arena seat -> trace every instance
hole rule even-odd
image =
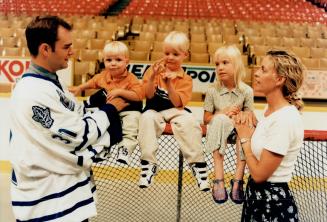
[[[1,37],[13,37],[14,35],[14,31],[15,29],[10,27],[6,28],[8,27],[1,27],[0,29]]]
[[[163,41],[167,35],[169,33],[167,32],[158,32],[155,34],[156,38],[155,36],[155,41]]]
[[[79,59],[82,61],[96,61],[100,59],[99,56],[100,58],[99,54],[99,50],[91,49],[82,49],[81,51],[80,49],[80,54]]]
[[[207,53],[195,53],[191,52],[190,61],[190,62],[197,63],[209,63],[209,54]]]
[[[149,59],[149,51],[139,51],[131,50],[129,54],[130,60],[141,61],[148,61]]]
[[[149,41],[153,42],[154,41],[156,36],[155,33],[156,32],[146,31],[143,30],[141,33],[140,31],[139,40],[145,41]]]
[[[214,54],[216,50],[220,47],[224,45],[221,41],[221,43],[217,42],[209,42],[208,45],[208,50],[209,54]]]
[[[210,34],[208,35],[207,33],[207,42],[209,43],[213,42],[214,43],[223,43],[223,39],[222,34]]]
[[[156,61],[162,58],[163,58],[164,55],[163,52],[156,51],[152,51],[150,55],[150,61]]]
[[[154,41],[152,46],[152,50],[156,52],[162,52],[163,48],[163,42],[161,41]]]
[[[312,47],[311,49],[310,47],[310,57],[313,58],[317,58],[315,59],[322,58],[326,58],[327,56],[327,48],[316,48]]]
[[[300,46],[305,47],[315,47],[316,45],[316,41],[315,39],[305,38],[301,37],[300,39],[299,37],[300,45]]]
[[[152,41],[146,41],[140,40],[136,40],[135,42],[134,40],[134,45],[133,50],[138,51],[150,51],[152,47]]]
[[[207,51],[207,43],[203,42],[191,42],[190,47],[191,52],[194,53],[207,53],[208,49]]]
[[[3,37],[1,38],[0,39],[0,47],[17,47],[18,45],[18,38],[14,37]]]
[[[272,47],[277,47],[282,46],[282,39],[278,37],[273,37],[267,36],[269,37],[265,37],[265,45]]]
[[[74,64],[74,85],[78,85],[82,83],[85,83],[88,79],[88,75],[94,75],[96,70],[96,61],[75,61]]]
[[[319,67],[322,69],[327,69],[327,58],[320,58],[319,61]]]
[[[282,42],[282,45],[286,47],[300,46],[300,42],[298,38],[288,37],[278,37],[281,38]]]
[[[290,47],[291,51],[293,51],[293,53],[295,53],[298,57],[309,58],[310,56],[310,48],[308,47],[304,47],[292,46],[294,47]]]
[[[106,40],[104,39],[89,39],[87,43],[89,49],[103,50],[106,43]]]
[[[321,48],[327,48],[327,39],[318,38],[317,40],[316,38],[316,47]]]
[[[109,30],[97,30],[97,39],[112,40],[114,40],[116,35],[116,34],[115,30],[111,30],[113,29]]]
[[[6,47],[4,47],[3,50],[2,55],[5,56],[12,56],[16,57],[16,56],[18,57],[23,55],[22,52],[22,48]]]
[[[72,47],[75,49],[87,49],[88,47],[87,48],[88,44],[88,39],[86,38],[74,38],[72,42]]]
[[[319,69],[320,65],[319,64],[319,59],[313,58],[301,58],[301,59],[303,63],[306,67],[308,69]]]

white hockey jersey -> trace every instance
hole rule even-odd
[[[74,96],[57,81],[45,75],[33,74],[29,73],[23,76],[14,89],[11,100],[11,132],[10,139],[11,161],[13,167],[11,193],[13,210],[17,221],[61,221],[68,222],[81,221],[96,215],[95,196],[95,185],[92,179],[91,165],[93,161],[100,153],[105,151],[104,147],[109,147],[110,139],[107,129],[110,123],[105,112],[100,110],[89,113],[85,112],[84,106],[76,101]]]

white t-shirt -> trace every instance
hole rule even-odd
[[[258,160],[260,160],[261,153],[263,149],[279,154],[284,156],[284,157],[280,165],[267,181],[272,182],[289,182],[291,179],[294,166],[297,156],[303,143],[304,133],[303,121],[299,112],[295,106],[286,106],[259,120],[255,131],[252,137],[251,142],[252,151]]]

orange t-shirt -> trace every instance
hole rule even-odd
[[[103,88],[108,92],[106,93],[110,93],[111,90],[119,88],[132,91],[136,93],[140,101],[144,100],[145,94],[141,83],[134,74],[131,73],[126,70],[126,72],[118,78],[113,79],[109,72],[110,71],[105,70],[100,73],[96,75],[86,83],[93,89],[96,89]]]
[[[177,77],[176,78],[172,80],[172,84],[176,91],[182,102],[182,106],[180,107],[175,107],[178,108],[184,108],[189,101],[191,100],[192,92],[192,78],[184,72],[185,71],[181,68],[177,73]],[[167,81],[163,79],[163,76],[164,72],[161,73],[157,75],[156,74],[154,81],[156,89],[155,93],[155,97],[156,95],[162,99],[170,101],[168,95],[168,87],[166,82]],[[143,77],[143,81],[144,91],[145,93],[146,84],[148,83],[149,79],[153,73],[152,66],[150,66],[145,73]]]

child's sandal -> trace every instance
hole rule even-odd
[[[244,182],[245,181],[241,180],[232,179],[230,182],[231,186],[230,197],[232,201],[236,204],[241,204],[243,203],[245,198],[244,195],[243,186]],[[234,185],[234,183],[238,183],[238,188],[235,190],[233,189]]]
[[[212,196],[214,200],[217,204],[221,204],[227,201],[228,197],[228,196],[225,186],[222,190],[222,188],[215,189],[215,184],[217,185],[222,182],[223,184],[224,180],[225,179],[216,179],[212,181],[213,183],[212,192]],[[222,197],[224,198],[219,198]]]

